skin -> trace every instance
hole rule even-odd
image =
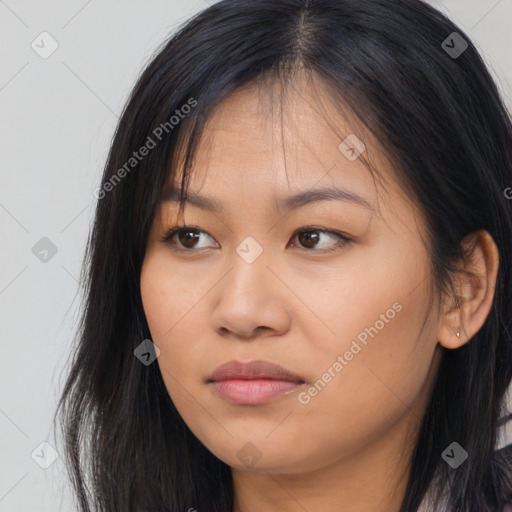
[[[404,495],[412,449],[440,359],[440,345],[456,349],[480,329],[491,307],[498,266],[498,251],[491,237],[485,231],[476,234],[471,266],[460,267],[478,272],[480,278],[472,281],[462,272],[454,277],[462,305],[461,313],[454,306],[454,297],[434,294],[426,245],[426,224],[418,208],[401,190],[377,142],[357,126],[338,115],[320,86],[303,85],[287,90],[282,112],[272,114],[258,88],[243,88],[224,100],[209,120],[197,156],[188,190],[218,200],[226,211],[215,214],[187,203],[183,217],[178,218],[178,203],[164,202],[159,206],[149,238],[141,275],[142,300],[153,340],[161,352],[157,361],[170,396],[190,429],[207,448],[232,468],[235,497],[233,512],[339,511],[342,503],[344,512],[397,512]],[[218,366],[230,360],[248,361],[258,359],[274,362],[301,376],[306,384],[298,390],[262,405],[233,405],[214,394],[206,380]],[[312,203],[288,212],[274,212],[272,201],[328,184],[362,195],[374,211],[353,203],[339,200]],[[311,388],[348,349],[361,332],[373,325],[397,302],[402,307],[350,361],[306,404],[299,402],[299,394]],[[357,129],[366,146],[365,154],[380,170],[385,188],[375,182],[360,158],[350,162],[339,150],[340,141]],[[160,239],[177,224],[197,227],[206,232],[186,248],[184,237],[165,242]],[[320,234],[312,243],[295,231],[314,225],[347,235],[353,241],[342,246],[335,234]],[[235,250],[246,237],[253,237],[264,251],[249,264]],[[240,456],[249,450],[261,458],[251,465]]]

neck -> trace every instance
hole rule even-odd
[[[307,473],[295,474],[275,472],[270,468],[258,473],[233,469],[234,506],[232,512],[300,512],[322,510],[322,512],[339,512],[341,504],[343,512],[398,512],[404,497],[410,468],[413,446],[411,439],[416,439],[419,426],[419,418],[409,411],[398,424],[391,426],[384,435],[375,440],[370,440],[364,448],[350,455],[343,457],[330,466],[321,468]]]

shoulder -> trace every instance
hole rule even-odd
[[[495,462],[507,468],[512,469],[512,444],[509,444],[494,452],[494,458]]]
[[[500,470],[506,475],[512,475],[512,444],[509,444],[494,452],[494,464],[496,469]],[[512,497],[510,497],[510,502],[503,507],[499,508],[496,512],[512,512]]]
[[[506,489],[512,489],[512,444],[508,444],[500,449],[494,451],[492,467],[492,472],[490,475],[492,482],[488,483],[492,487]],[[434,496],[434,485],[432,484],[429,488],[417,512],[430,512],[433,510]],[[503,502],[494,512],[512,512],[512,496],[506,498],[511,501]],[[447,505],[447,492],[446,490],[441,503],[441,512],[449,512]]]

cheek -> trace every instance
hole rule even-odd
[[[352,296],[351,308],[360,305],[365,314],[356,313],[345,322],[347,335],[332,352],[329,360],[323,362],[323,373],[319,374],[320,382],[312,388],[303,401],[310,401],[303,409],[311,408],[311,415],[322,429],[325,436],[332,437],[332,442],[336,442],[337,433],[333,426],[333,420],[361,443],[367,442],[380,431],[384,431],[404,414],[420,419],[424,402],[428,395],[426,387],[432,376],[430,372],[435,350],[436,323],[434,315],[424,323],[424,318],[429,305],[426,287],[418,287],[412,294],[405,288],[392,291],[383,289],[378,294],[374,292],[372,296],[362,294]]]
[[[182,329],[184,325],[191,325],[189,319],[193,314],[193,309],[200,301],[203,294],[198,282],[194,282],[186,273],[174,271],[164,264],[166,259],[157,254],[150,254],[145,258],[141,273],[140,286],[144,311],[154,342],[158,341],[162,342],[176,331]]]
[[[404,300],[403,309],[376,334],[367,336],[366,346],[355,337],[343,338],[338,350],[333,347],[330,357],[316,358],[314,354],[308,359],[315,368],[317,379],[299,398],[301,402],[294,405],[293,413],[286,422],[279,426],[280,436],[294,446],[303,445],[305,437],[310,439],[308,451],[312,466],[318,466],[339,456],[347,457],[374,443],[392,431],[393,426],[403,421],[413,427],[418,426],[428,394],[429,372],[434,351],[434,345],[429,338],[429,326],[424,329],[424,337],[417,341],[418,330],[422,317],[419,310],[415,311],[416,305]],[[353,332],[366,332],[364,327],[354,325]],[[342,364],[338,359],[342,355]]]
[[[428,264],[418,247],[412,246],[409,251],[401,251],[398,243],[389,243],[379,251],[355,250],[345,258],[343,267],[331,269],[330,275],[303,272],[293,279],[294,291],[304,299],[311,312],[296,313],[298,327],[309,341],[315,341],[314,352],[320,358],[314,366],[317,372],[327,368],[335,361],[337,356],[346,354],[351,366],[357,361],[376,366],[395,368],[400,372],[417,362],[420,368],[426,361],[421,359],[422,341],[432,348],[433,324],[427,325],[420,340],[420,332],[428,306],[428,279],[423,281],[421,276],[428,275]]]
[[[320,343],[307,357],[318,379],[302,396],[302,407],[297,413],[334,444],[352,440],[345,448],[367,442],[394,423],[403,415],[411,415],[412,420],[421,417],[424,401],[428,397],[427,386],[432,377],[431,371],[436,345],[437,324],[435,314],[425,319],[430,307],[428,279],[422,281],[422,276],[429,272],[427,262],[419,269],[421,259],[405,261],[401,257],[385,258],[386,265],[367,265],[354,270],[337,292],[332,288],[328,294],[336,299],[319,311],[337,334],[328,338],[316,336]]]
[[[197,389],[192,389],[198,382],[198,362],[204,357],[204,351],[196,340],[203,339],[204,324],[198,323],[198,318],[206,319],[206,312],[201,310],[202,304],[201,299],[207,291],[193,283],[186,273],[172,272],[162,263],[157,255],[150,254],[145,258],[141,273],[141,294],[144,311],[150,331],[152,340],[161,351],[157,360],[168,392],[178,409],[187,407],[189,392],[196,393]]]

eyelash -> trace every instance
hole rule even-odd
[[[295,231],[292,236],[292,239],[302,232],[316,232],[333,235],[341,240],[333,248],[318,250],[299,247],[299,249],[307,252],[326,253],[340,250],[353,241],[351,239],[340,233],[323,228],[311,226],[303,227]],[[180,233],[187,232],[194,232],[197,234],[203,234],[210,236],[208,233],[195,226],[177,226],[167,231],[165,235],[161,239],[161,241],[168,244],[171,250],[178,252],[186,252],[191,253],[199,251],[206,248],[195,249],[179,248],[174,247],[171,242],[174,237]]]

